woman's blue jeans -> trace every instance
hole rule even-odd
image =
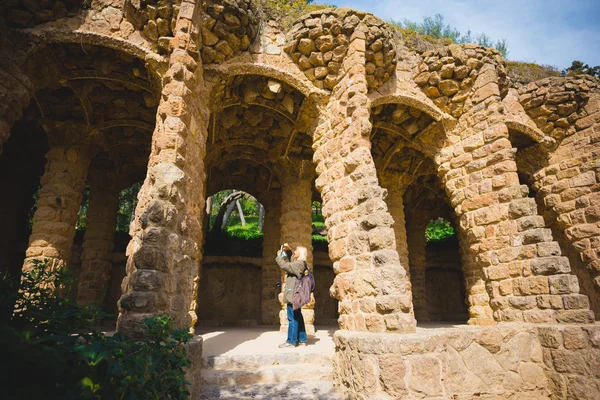
[[[288,333],[286,342],[290,344],[296,345],[298,342],[303,343],[307,343],[307,337],[304,320],[300,309],[294,311],[292,305],[293,304],[287,304]]]

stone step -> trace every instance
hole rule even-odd
[[[215,399],[224,400],[282,400],[286,399],[301,400],[341,400],[342,398],[336,391],[330,380],[310,381],[297,380],[273,384],[229,386],[203,386],[201,400],[211,400]]]
[[[309,353],[303,354],[295,352],[289,352],[289,353],[257,355],[245,355],[217,356],[203,357],[202,362],[202,370],[230,370],[241,369],[246,370],[264,367],[282,365],[290,365],[307,364],[323,366],[327,366],[331,365],[331,356],[320,354]]]
[[[312,381],[327,381],[331,382],[332,369],[332,365],[295,364],[297,365],[279,365],[263,366],[258,368],[246,369],[206,369],[201,371],[202,386],[240,386],[261,384],[262,385],[273,385],[295,381],[307,382]]]

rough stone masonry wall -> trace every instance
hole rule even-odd
[[[345,330],[384,332],[413,332],[416,324],[412,310],[411,294],[406,271],[400,262],[396,246],[393,222],[384,200],[386,191],[379,186],[375,166],[371,155],[369,136],[372,128],[365,67],[366,61],[366,26],[360,23],[350,37],[348,52],[342,66],[343,78],[333,90],[329,102],[323,111],[322,120],[314,135],[314,159],[317,164],[317,188],[321,193],[323,201],[323,212],[329,240],[329,253],[336,275],[331,293],[339,302],[339,327]]]
[[[92,170],[88,175],[88,183],[90,187],[90,195],[81,262],[81,269],[78,280],[77,299],[78,303],[84,305],[93,302],[100,305],[104,302],[113,265],[112,261],[117,214],[119,203],[119,191],[115,183],[115,174],[105,170]]]
[[[590,77],[579,76],[566,79],[548,79],[519,88],[520,100],[528,114],[532,117],[540,129],[559,142],[558,148],[549,154],[543,153],[537,156],[542,158],[534,161],[538,171],[533,171],[533,184],[546,210],[546,219],[554,225],[555,231],[565,253],[569,255],[572,267],[578,277],[583,293],[589,297],[591,308],[596,314],[600,315],[600,162],[600,82]]]
[[[311,179],[305,176],[299,176],[288,170],[288,175],[282,179],[280,224],[281,228],[281,242],[289,244],[294,249],[298,246],[303,246],[307,248],[307,261],[308,266],[312,271],[313,265],[312,230],[312,200]],[[306,327],[307,334],[311,335],[315,333],[314,322],[314,312],[315,300],[312,294],[312,300],[302,310]],[[280,326],[283,331],[287,330],[287,324],[286,303],[282,302],[283,308],[280,313]],[[285,272],[280,272],[282,279],[282,283],[285,278]],[[285,290],[283,283],[281,287]]]
[[[493,59],[482,58],[483,65],[473,85],[473,94],[465,103],[465,111],[448,139],[448,145],[442,149],[437,159],[440,174],[459,221],[461,231],[465,238],[461,242],[465,256],[464,269],[472,324],[486,324],[494,321],[505,321],[586,323],[593,319],[593,314],[589,311],[586,298],[580,295],[577,278],[571,274],[568,258],[562,257],[558,243],[554,242],[550,230],[545,227],[543,217],[538,215],[535,200],[527,197],[528,191],[526,185],[520,185],[515,160],[515,152],[508,138],[508,127],[503,123],[502,106],[500,102],[500,79]]]
[[[453,398],[512,399],[597,399],[600,394],[600,327],[596,325],[545,327],[531,324],[521,325],[506,324],[496,327],[466,327],[427,331],[405,335],[368,334],[344,331],[336,331],[334,338],[338,350],[336,357],[343,358],[343,362],[335,362],[334,375],[342,385],[339,389],[350,398],[373,399],[444,399]]]
[[[33,217],[33,225],[23,269],[26,270],[30,268],[33,261],[47,259],[53,268],[63,268],[69,265],[75,232],[78,214],[83,197],[83,192],[88,169],[90,162],[90,156],[87,148],[73,146],[52,145],[46,156],[47,161],[44,174],[40,180],[41,187],[37,204],[37,209]]]
[[[122,284],[123,295],[119,301],[118,329],[131,337],[139,336],[142,332],[143,320],[150,315],[165,313],[174,317],[177,328],[193,328],[197,319],[195,314],[201,256],[205,174],[203,161],[207,134],[208,112],[205,97],[198,94],[198,88],[204,87],[199,51],[200,8],[194,1],[182,1],[175,30],[175,36],[170,43],[171,52],[168,71],[163,78],[163,86],[146,178],[141,190],[134,223],[131,230],[132,240],[128,247],[127,275]]]

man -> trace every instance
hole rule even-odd
[[[291,248],[286,242],[277,254],[276,261],[279,267],[286,272],[286,278],[283,296],[287,306],[288,334],[286,342],[280,345],[279,348],[283,348],[301,346],[307,346],[307,338],[304,320],[300,309],[294,311],[292,305],[295,286],[298,279],[302,277],[306,268],[307,249],[302,246],[298,246],[291,257]]]

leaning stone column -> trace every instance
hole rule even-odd
[[[381,332],[414,332],[416,328],[406,268],[401,263],[397,250],[392,218],[384,201],[385,191],[379,186],[375,165],[370,152],[370,137],[372,125],[369,119],[371,103],[367,94],[366,57],[366,26],[360,24],[353,32],[349,42],[348,52],[343,62],[341,80],[333,90],[328,104],[322,113],[323,119],[313,136],[318,177],[316,183],[317,189],[321,191],[323,202],[323,213],[328,231],[330,256],[336,276],[330,293],[339,300],[340,328],[346,330]]]
[[[276,293],[276,284],[281,281],[281,272],[275,261],[276,254],[281,243],[281,226],[279,221],[281,213],[281,199],[279,195],[269,193],[269,201],[265,206],[266,212],[264,220],[263,257],[261,276],[262,291],[261,296],[261,324],[274,325],[279,324],[279,314],[281,307],[280,302]]]
[[[297,178],[297,176],[289,176],[282,178],[281,213],[280,221],[281,229],[281,242],[289,244],[293,249],[297,246],[303,246],[307,248],[307,263],[309,268],[313,270],[312,225],[312,202],[311,179],[306,177]],[[305,321],[307,335],[312,335],[315,333],[314,324],[314,299],[301,310]],[[286,304],[282,301],[283,308],[280,313],[281,329],[284,332],[287,328],[287,323]],[[285,275],[281,273],[282,278]]]
[[[569,260],[561,255],[561,250],[538,211],[535,200],[527,197],[528,187],[519,183],[515,158],[516,151],[509,140],[509,131],[503,120],[498,72],[493,62],[489,59],[482,67],[473,85],[473,93],[468,102],[469,106],[461,117],[456,129],[448,133],[447,147],[443,148],[437,159],[441,177],[459,221],[470,317],[469,324],[489,324],[497,321],[539,323],[589,323],[594,319],[586,296],[580,295],[577,277],[572,274]],[[486,119],[486,125],[475,122]]]
[[[114,240],[119,199],[119,191],[115,184],[115,174],[104,170],[91,170],[88,176],[88,183],[90,187],[90,196],[87,217],[87,229],[84,237],[82,259],[77,294],[77,302],[83,305],[93,302],[99,305],[103,305],[112,268],[112,257],[114,245]]]
[[[197,319],[196,310],[203,235],[202,230],[206,173],[203,162],[206,151],[206,143],[208,114],[207,97],[200,92],[203,87],[203,71],[198,51],[201,6],[189,1],[183,1],[175,28],[175,36],[171,41],[172,52],[169,59],[169,68],[162,80],[163,85],[146,178],[139,194],[139,201],[131,231],[132,240],[128,246],[127,274],[122,285],[123,294],[119,301],[119,315],[117,329],[131,338],[139,337],[143,334],[144,319],[154,315],[163,314],[173,317],[177,328],[189,329],[192,333]]]
[[[34,260],[48,259],[53,267],[60,268],[68,266],[70,259],[78,215],[83,196],[83,192],[88,169],[90,162],[90,156],[87,148],[74,146],[54,145],[46,155],[47,161],[44,174],[41,179],[41,188],[36,211],[33,217],[34,221],[24,264],[25,271],[30,268]]]

